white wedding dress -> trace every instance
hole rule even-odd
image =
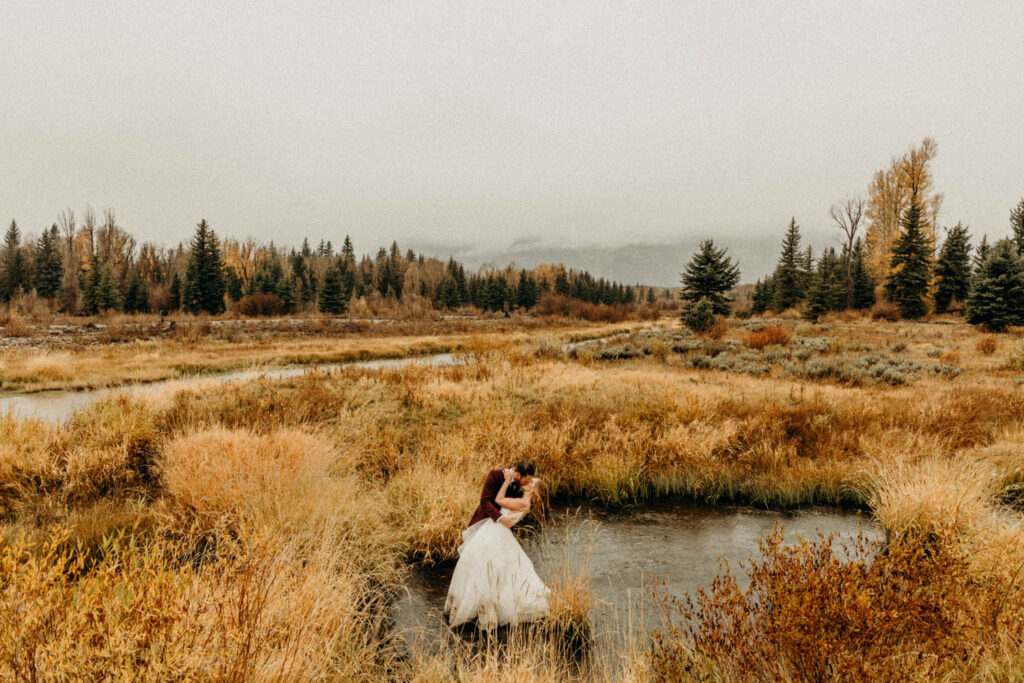
[[[509,528],[486,517],[463,532],[463,543],[458,549],[459,559],[454,570],[444,610],[452,626],[463,624],[475,618],[479,629],[489,630],[495,627],[537,620],[546,616],[549,610],[548,600],[549,590],[538,576],[532,563]],[[518,521],[526,512],[512,513],[502,507],[501,513]]]

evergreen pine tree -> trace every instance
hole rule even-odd
[[[774,306],[779,312],[792,307],[804,298],[803,277],[803,259],[800,248],[800,230],[793,217],[786,231],[778,263],[772,279],[775,286],[774,299]]]
[[[348,268],[354,269],[356,265],[356,261],[353,244],[349,236],[346,234],[343,244],[341,255],[345,263]]]
[[[823,252],[818,261],[808,292],[808,307],[805,315],[811,320],[816,320],[826,312],[843,309],[845,301],[844,275],[841,262],[834,249],[830,248]]]
[[[751,312],[759,315],[765,313],[772,305],[774,297],[774,282],[770,276],[763,280],[758,279],[754,287],[752,298]]]
[[[726,255],[727,249],[716,249],[712,240],[708,239],[702,242],[697,252],[692,256],[681,277],[682,286],[681,297],[689,306],[704,298],[710,301],[717,315],[728,315],[732,299],[726,295],[739,282],[740,272],[738,266]]]
[[[554,290],[555,294],[563,296],[569,296],[571,292],[571,289],[568,277],[564,269],[560,268],[555,278],[554,285]]]
[[[987,257],[990,252],[991,248],[987,240],[987,234],[984,234],[972,258],[972,275],[975,276],[979,273]]]
[[[94,315],[100,310],[97,299],[99,290],[101,274],[98,257],[94,251],[90,261],[88,273],[84,277],[84,282],[82,288],[82,309],[85,314],[90,315]]]
[[[647,290],[646,304],[652,304],[656,303],[657,299],[653,286]]]
[[[801,265],[803,296],[806,298],[810,284],[815,272],[815,260],[813,256],[813,249],[809,244],[804,253]]]
[[[27,285],[27,269],[21,244],[21,233],[16,223],[13,219],[5,235],[3,246],[0,252],[0,302],[8,302],[14,294]]]
[[[969,235],[967,228],[959,223],[953,228],[948,230],[935,266],[937,285],[935,293],[935,313],[943,313],[948,310],[952,301],[966,302],[970,284],[971,274]]]
[[[99,284],[96,292],[95,301],[99,311],[114,310],[119,310],[122,306],[122,297],[120,287],[114,275],[111,267],[107,264],[103,263],[100,268],[100,275]]]
[[[328,314],[339,315],[346,311],[351,291],[345,292],[342,270],[336,265],[332,265],[325,273],[322,285],[320,288],[318,301],[320,311]]]
[[[172,277],[171,283],[169,287],[169,292],[168,309],[172,312],[180,310],[182,301],[182,283],[179,275],[176,271]]]
[[[204,219],[198,224],[191,245],[188,263],[182,288],[182,305],[185,310],[194,314],[204,312],[213,314],[222,313],[225,307],[224,296],[226,290],[224,278],[224,267],[218,239]]]
[[[520,276],[515,295],[515,303],[517,307],[526,310],[532,309],[536,305],[538,298],[537,284],[533,277],[525,270],[521,270]]]
[[[1011,212],[1010,218],[1012,230],[1012,238],[1019,254],[1024,254],[1024,197],[1022,197],[1018,204]]]
[[[148,285],[144,282],[138,273],[134,273],[130,281],[124,296],[124,311],[127,313],[149,313],[151,306]]]
[[[122,298],[120,288],[109,265],[99,259],[98,253],[94,253],[90,262],[90,268],[83,289],[83,309],[86,314],[95,315],[108,310],[120,310],[122,306]]]
[[[34,263],[33,285],[38,295],[45,298],[55,298],[59,292],[63,276],[63,266],[58,242],[59,238],[57,226],[53,225],[50,229],[43,231],[36,244],[36,251]]]
[[[1024,324],[1024,260],[1017,252],[1015,243],[1010,239],[999,240],[991,249],[972,283],[967,302],[967,319],[969,323],[983,326],[993,331],[1004,331],[1008,326]]]
[[[874,292],[875,284],[871,277],[868,267],[866,253],[862,242],[860,238],[855,241],[852,255],[851,274],[853,289],[853,308],[857,310],[864,310],[869,309],[873,306],[875,299]]]
[[[921,211],[916,199],[912,199],[912,203],[907,209],[901,222],[901,232],[894,243],[891,261],[891,272],[886,282],[886,288],[889,298],[899,307],[901,316],[905,318],[919,318],[927,313],[926,298],[931,272],[931,246],[926,234],[920,229]]]
[[[225,272],[226,291],[229,297],[232,301],[239,301],[244,295],[242,279],[238,275],[237,271],[232,267],[226,267]]]
[[[458,285],[453,275],[449,272],[445,277],[440,286],[438,292],[438,305],[442,308],[447,310],[458,308],[460,304],[460,297]]]

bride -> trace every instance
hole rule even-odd
[[[452,626],[463,624],[475,618],[479,629],[488,630],[500,626],[536,620],[547,615],[549,590],[539,578],[532,563],[509,528],[523,518],[535,504],[538,513],[543,514],[546,488],[543,482],[536,478],[524,486],[522,498],[505,497],[512,478],[511,470],[506,470],[504,482],[494,501],[501,506],[501,522],[486,517],[463,532],[463,543],[458,549],[459,559],[454,570],[444,610]]]

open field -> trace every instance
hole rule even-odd
[[[721,340],[697,339],[668,322],[668,329],[565,350],[566,329],[494,333],[467,347],[466,362],[452,367],[314,372],[303,377],[200,387],[141,401],[124,396],[98,403],[62,425],[0,417],[0,656],[4,676],[267,679],[548,680],[579,676],[562,645],[587,619],[586,578],[569,576],[554,586],[556,611],[547,627],[514,635],[510,644],[475,648],[455,640],[446,652],[424,659],[402,657],[387,639],[387,611],[408,562],[451,558],[477,498],[482,472],[496,464],[532,458],[557,500],[581,496],[612,507],[655,497],[779,507],[820,504],[866,507],[887,533],[886,547],[865,547],[844,564],[821,542],[788,549],[770,545],[747,594],[723,576],[708,599],[687,607],[651,597],[667,614],[661,635],[624,653],[617,672],[589,670],[587,676],[638,680],[1015,679],[1022,675],[1024,537],[1017,510],[1024,480],[1024,394],[1016,335],[989,338],[962,324],[884,323],[838,319],[821,325],[756,320],[732,323]],[[286,340],[267,347],[273,363],[331,353],[329,340]],[[195,354],[251,362],[262,353],[259,344],[220,342]],[[113,348],[110,360],[80,366],[99,382],[105,364],[114,378],[128,376],[130,345]],[[425,338],[370,340],[418,352]]]
[[[187,321],[171,329],[168,324],[112,321],[97,334],[73,332],[73,342],[56,348],[47,346],[45,334],[27,338],[35,343],[0,351],[0,391],[80,390],[174,379],[200,374],[213,374],[251,368],[341,363],[378,358],[391,358],[489,348],[527,341],[533,335],[549,334],[561,341],[589,338],[644,327],[646,323],[591,324],[565,320],[484,318],[472,319],[453,319],[430,322],[347,320],[319,318],[312,319]],[[115,341],[103,343],[104,336],[114,335]]]

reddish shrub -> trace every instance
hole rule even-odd
[[[620,304],[609,305],[603,304],[592,304],[578,299],[555,294],[549,292],[542,295],[534,311],[541,315],[551,315],[582,319],[594,322],[620,322],[629,318],[629,309],[626,305]]]
[[[241,315],[253,317],[258,316],[271,316],[280,315],[284,313],[286,305],[282,298],[273,294],[251,294],[245,296],[237,302],[237,310]]]
[[[1012,587],[978,575],[965,552],[949,539],[921,537],[885,544],[869,540],[862,534],[843,552],[834,550],[832,536],[785,547],[779,527],[760,544],[764,560],[750,562],[749,587],[744,591],[728,567],[695,599],[678,600],[657,586],[652,590],[662,627],[654,633],[653,663],[657,680],[681,680],[696,667],[710,665],[728,680],[907,680],[927,662],[929,678],[961,678],[970,655],[995,645],[998,635],[992,626],[1001,620],[1019,628],[1020,611],[1012,608],[1010,594]]]
[[[788,329],[779,325],[770,325],[760,330],[748,332],[745,336],[744,341],[749,347],[759,350],[771,345],[785,346],[792,340],[792,332]]]

